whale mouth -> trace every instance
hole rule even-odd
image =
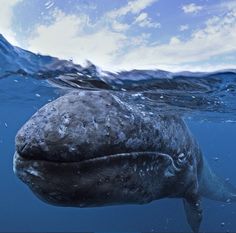
[[[174,165],[174,162],[170,155],[156,152],[136,152],[115,154],[91,158],[75,162],[69,162],[41,160],[23,157],[17,152],[15,152],[14,159],[14,172],[40,199],[49,204],[60,206],[87,207],[122,204],[141,204],[149,202],[155,199],[160,190],[153,192],[151,187],[156,183],[156,177],[164,177],[164,173],[173,178],[177,169]]]
[[[93,156],[95,157],[85,159],[85,158],[78,161],[59,160],[57,160],[59,161],[42,158],[37,157],[35,158],[23,156],[18,152],[16,150],[14,157],[14,170],[19,169],[18,167],[17,169],[17,163],[26,164],[33,164],[39,163],[44,164],[57,164],[58,166],[63,165],[70,164],[85,165],[85,164],[89,165],[93,165],[97,163],[106,162],[107,164],[113,161],[124,160],[136,160],[140,158],[144,161],[152,159],[153,160],[160,160],[160,158],[172,161],[173,159],[168,155],[164,153],[160,153],[152,151],[142,152],[136,152],[120,153],[101,156]]]
[[[136,158],[139,156],[149,156],[147,157],[154,156],[169,156],[163,153],[158,153],[154,151],[136,152],[129,152],[117,153],[106,155],[96,155],[96,154],[93,156],[88,158],[84,157],[78,160],[68,159],[66,158],[64,159],[60,157],[60,159],[54,158],[56,159],[51,158],[47,158],[38,156],[39,155],[33,156],[27,156],[27,154],[22,153],[18,151],[15,152],[15,156],[17,159],[21,159],[21,161],[33,162],[38,161],[44,162],[59,163],[57,164],[63,163],[61,164],[68,163],[76,163],[80,164],[85,163],[95,163],[101,161],[108,161],[112,159],[117,159],[128,158],[133,157],[131,158]]]
[[[87,168],[86,173],[100,167],[113,167],[115,166],[121,168],[129,167],[134,167],[134,172],[136,172],[140,164],[141,166],[141,170],[152,170],[156,169],[161,166],[165,167],[169,166],[176,172],[180,171],[180,169],[170,155],[163,153],[151,151],[143,152],[136,152],[120,153],[102,156],[95,156],[91,158],[83,159],[79,161],[67,161],[69,160],[61,161],[50,160],[43,158],[43,159],[21,156],[21,154],[16,151],[14,157],[13,165],[13,169],[16,175],[24,181],[24,178],[28,176],[36,176],[40,173],[42,174],[38,177],[42,178],[43,174],[49,173],[53,170],[53,177],[57,176],[61,171],[57,171],[57,168],[64,167],[62,168],[71,167],[76,167],[77,173],[82,174],[84,170],[82,168]],[[152,164],[149,169],[148,164]],[[154,168],[153,163],[157,166]],[[69,175],[72,176],[73,172]]]

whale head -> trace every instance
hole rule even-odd
[[[29,121],[20,129],[16,136],[16,150],[14,158],[14,173],[41,199],[50,204],[64,206],[75,206],[79,207],[113,205],[118,204],[138,204],[146,203],[159,198],[170,196],[174,193],[177,197],[179,184],[176,184],[176,177],[181,176],[183,168],[186,163],[189,149],[177,143],[169,143],[177,134],[181,135],[186,129],[182,121],[176,117],[156,116],[141,113],[124,102],[115,95],[105,91],[80,91],[68,94],[46,105],[33,115]],[[184,149],[178,152],[179,147]]]

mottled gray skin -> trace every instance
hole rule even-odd
[[[204,165],[203,159],[198,145],[189,132],[183,120],[179,116],[165,115],[155,115],[151,113],[143,113],[139,109],[129,105],[125,101],[125,94],[121,95],[106,91],[77,91],[59,98],[43,107],[21,128],[16,137],[16,151],[14,159],[14,170],[18,177],[30,187],[34,193],[44,201],[51,204],[63,206],[76,206],[80,207],[125,204],[144,204],[161,198],[172,197],[183,198],[188,221],[194,232],[198,232],[201,219],[200,194],[199,190],[206,191],[204,187],[199,185],[207,182],[202,178]],[[228,194],[220,199],[228,197]]]

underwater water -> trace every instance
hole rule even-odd
[[[174,73],[163,71],[137,70],[114,73],[102,71],[90,64],[86,67],[64,63],[53,65],[42,71],[46,63],[41,62],[42,66],[38,70],[36,61],[34,65],[19,61],[17,69],[7,67],[7,61],[13,56],[21,56],[23,52],[18,50],[13,54],[7,53],[6,49],[12,50],[6,42],[2,40],[0,46],[7,58],[5,62],[0,63],[1,67],[0,83],[0,169],[1,189],[0,208],[1,212],[0,219],[0,232],[95,232],[189,232],[190,228],[187,223],[181,199],[165,199],[142,205],[128,205],[93,208],[75,208],[51,206],[42,202],[13,174],[13,157],[15,149],[15,135],[20,128],[40,107],[62,95],[73,90],[85,89],[89,91],[104,89],[120,94],[129,93],[127,100],[130,106],[136,106],[143,111],[150,111],[154,114],[162,113],[179,115],[184,118],[192,133],[199,143],[204,155],[212,168],[219,176],[236,185],[235,171],[236,157],[236,72],[232,70],[212,73],[192,73],[188,72]],[[203,220],[200,231],[209,232],[236,232],[236,203],[222,203],[203,199]],[[49,63],[54,59],[50,58]]]

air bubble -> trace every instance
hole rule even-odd
[[[225,222],[221,222],[221,227],[224,227],[225,226]]]

